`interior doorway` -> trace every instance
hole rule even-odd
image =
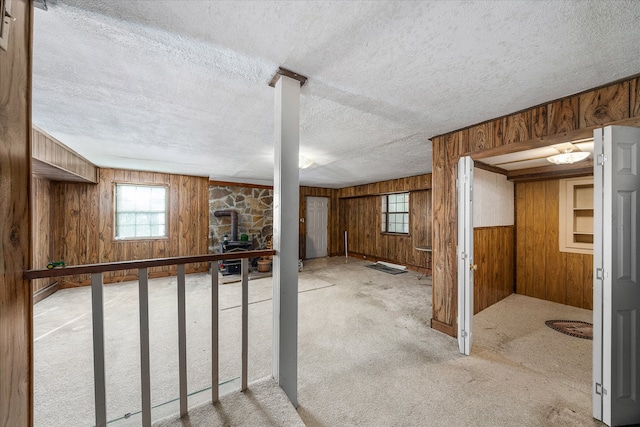
[[[328,253],[327,237],[328,231],[328,198],[324,197],[316,197],[308,196],[306,200],[306,259],[326,257]]]

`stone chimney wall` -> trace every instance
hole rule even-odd
[[[272,240],[273,226],[273,190],[265,188],[256,188],[241,186],[221,186],[209,185],[209,253],[219,253],[219,245],[223,240],[225,233],[231,240],[231,222],[229,217],[216,218],[214,212],[220,210],[235,210],[238,214],[238,240],[242,234],[248,235],[249,240],[253,242],[253,249],[267,249],[267,241]]]

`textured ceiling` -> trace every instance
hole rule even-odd
[[[49,0],[49,11],[35,9],[32,122],[99,166],[205,176],[224,181],[271,183],[273,178],[273,150],[274,90],[267,84],[280,65],[310,78],[301,91],[300,152],[315,163],[299,173],[302,185],[339,187],[431,172],[431,148],[430,137],[640,73],[640,1],[523,1],[323,2],[319,1],[275,2]]]

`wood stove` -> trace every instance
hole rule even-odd
[[[245,251],[251,250],[253,245],[251,241],[225,241],[220,244],[220,253],[236,252]],[[235,260],[225,260],[220,262],[219,266],[223,276],[241,273],[241,262],[240,258]]]

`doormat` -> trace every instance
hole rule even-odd
[[[366,265],[366,267],[370,268],[390,274],[396,275],[398,274],[405,273],[408,271],[406,270],[402,270],[395,268],[388,267],[380,264],[373,264],[369,265]]]
[[[593,327],[592,323],[582,321],[560,320],[549,320],[544,323],[551,328],[564,334],[580,338],[592,340],[593,338]]]

